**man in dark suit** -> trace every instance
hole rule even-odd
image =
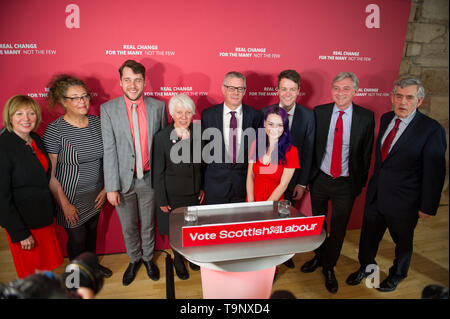
[[[203,184],[206,204],[218,204],[245,201],[246,189],[246,181],[248,162],[248,152],[251,144],[255,138],[257,129],[262,119],[262,113],[247,105],[241,104],[246,88],[246,80],[243,74],[234,71],[226,74],[222,88],[222,92],[224,96],[224,102],[205,109],[202,113],[201,120],[203,148],[202,154],[203,166]]]
[[[379,133],[376,144],[376,158],[374,172],[367,189],[365,209],[359,247],[359,255],[360,269],[348,277],[347,281],[348,285],[358,285],[362,279],[369,275],[370,271],[365,272],[367,266],[376,264],[375,259],[379,244],[387,228],[395,243],[395,258],[387,278],[379,285],[378,290],[383,292],[395,290],[399,282],[407,277],[413,249],[413,238],[414,230],[419,218],[427,218],[436,214],[440,199],[445,177],[445,170],[446,134],[442,126],[436,121],[421,113],[417,108],[422,104],[425,94],[424,88],[419,80],[412,78],[406,78],[396,82],[391,96],[393,111],[382,114]]]
[[[334,268],[339,257],[355,198],[359,195],[366,183],[370,164],[374,135],[374,112],[352,103],[358,87],[358,80],[355,74],[348,72],[342,72],[333,79],[331,92],[335,103],[317,106],[314,110],[316,125],[314,172],[311,184],[311,201],[313,215],[328,215],[328,201],[331,200],[332,212],[329,234],[324,242],[315,252],[316,256],[301,267],[302,272],[311,272],[322,265],[325,278],[325,286],[331,293],[337,293],[338,285],[334,272]],[[323,228],[328,229],[325,222]]]
[[[284,198],[292,202],[300,200],[303,196],[309,183],[311,166],[312,166],[314,147],[315,124],[313,111],[295,102],[300,94],[300,84],[301,78],[299,73],[294,70],[284,70],[278,76],[278,89],[279,103],[267,107],[262,110],[264,112],[268,109],[276,105],[280,106],[288,113],[289,127],[292,138],[292,144],[297,147],[300,168],[296,170],[284,194]],[[294,263],[291,259],[283,263],[290,268],[294,268]]]

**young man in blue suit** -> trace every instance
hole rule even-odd
[[[395,258],[387,278],[379,285],[378,290],[383,292],[394,291],[401,280],[407,277],[413,249],[413,234],[419,218],[423,219],[435,215],[439,204],[445,177],[445,166],[446,134],[442,126],[436,121],[421,113],[417,108],[422,104],[425,94],[424,88],[419,80],[412,78],[408,78],[396,81],[391,96],[393,111],[382,114],[379,133],[376,144],[376,161],[373,175],[370,180],[367,191],[364,217],[359,246],[359,255],[360,269],[348,277],[347,281],[348,285],[357,285],[370,274],[367,266],[376,264],[375,260],[379,244],[387,228],[395,243]]]

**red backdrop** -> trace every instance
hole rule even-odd
[[[38,131],[41,135],[48,124],[59,115],[46,111],[47,83],[57,73],[69,73],[84,79],[94,95],[90,112],[98,115],[101,103],[121,95],[118,68],[125,59],[136,59],[146,66],[147,74],[145,94],[167,102],[173,94],[180,92],[190,95],[197,105],[196,120],[203,109],[222,101],[221,84],[225,73],[232,70],[243,72],[247,78],[247,92],[243,102],[259,109],[277,101],[275,90],[277,74],[284,69],[296,69],[302,76],[301,93],[298,102],[309,108],[331,101],[330,86],[332,78],[342,70],[356,73],[360,81],[360,88],[354,102],[375,111],[377,133],[379,116],[391,108],[389,93],[398,75],[410,9],[410,0],[357,0],[337,1],[333,0],[311,1],[288,0],[268,1],[239,0],[217,1],[154,1],[138,0],[92,1],[30,0],[26,1],[9,1],[0,5],[0,57],[1,75],[0,95],[2,107],[8,98],[16,94],[26,94],[35,98],[42,106],[44,119]],[[110,205],[103,209],[99,227],[98,253],[125,252],[118,216]],[[356,201],[349,228],[357,228],[361,225],[365,191]],[[310,213],[309,195],[301,204],[301,208],[306,214]],[[157,249],[167,247],[167,238],[157,237]],[[63,242],[66,234],[60,230]]]

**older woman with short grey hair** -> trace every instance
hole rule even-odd
[[[157,223],[159,233],[163,235],[169,235],[169,215],[171,211],[179,207],[198,205],[203,202],[204,196],[204,192],[200,189],[201,183],[201,161],[194,162],[194,154],[199,150],[196,150],[196,145],[200,145],[201,141],[194,141],[193,130],[200,130],[192,122],[195,111],[195,105],[191,98],[184,94],[180,94],[172,97],[169,102],[169,112],[174,121],[155,135],[153,159],[153,171],[155,195],[157,210]],[[183,257],[173,249],[174,255],[174,264],[177,276],[183,280],[188,279],[189,275],[183,261]],[[190,263],[192,269],[198,270],[198,266]]]

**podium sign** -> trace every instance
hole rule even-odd
[[[314,216],[312,217],[303,217],[276,219],[246,222],[232,223],[213,224],[194,226],[182,226],[182,246],[187,247],[213,245],[236,243],[243,242],[268,240],[317,235],[321,234],[324,216]]]

